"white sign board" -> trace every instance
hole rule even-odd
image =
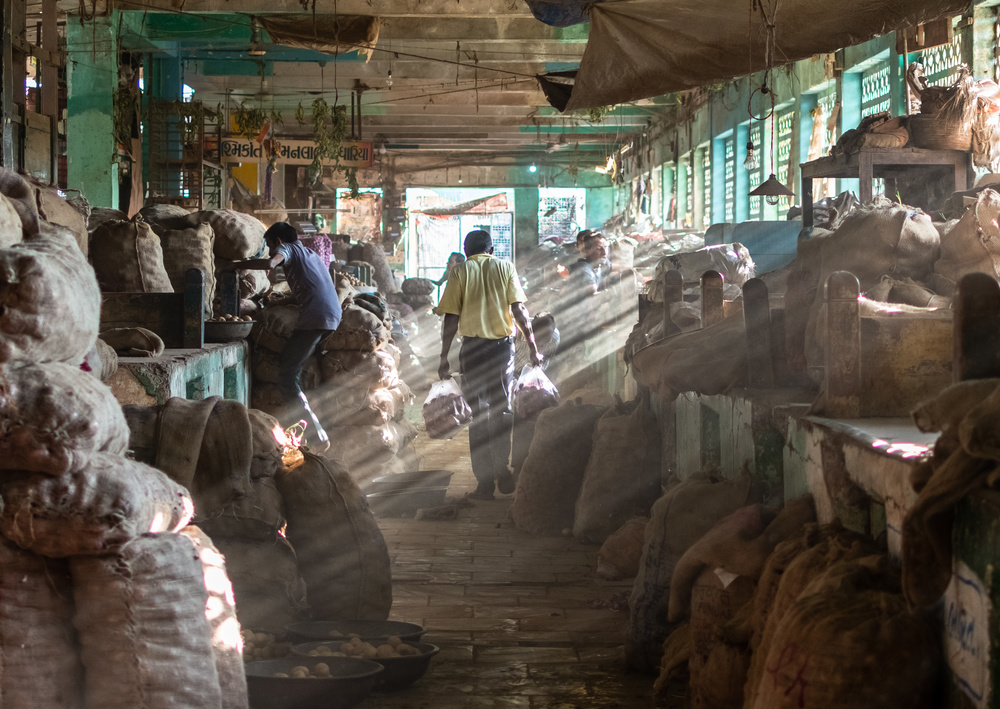
[[[220,146],[221,161],[225,163],[259,161],[265,159],[263,148],[257,141],[239,137],[223,137]],[[292,165],[309,165],[314,159],[316,145],[313,141],[285,139],[279,139],[277,162]],[[347,167],[370,168],[373,163],[374,150],[371,141],[343,141],[340,145],[340,166]],[[334,165],[336,161],[328,160],[323,164]]]
[[[946,655],[955,682],[973,701],[976,707],[984,709],[988,706],[991,684],[990,661],[990,599],[983,583],[965,563],[957,560],[951,582],[944,596],[944,642]]]

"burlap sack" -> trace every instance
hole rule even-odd
[[[6,197],[0,194],[0,249],[5,249],[22,241],[24,235],[20,216],[17,211],[13,202]]]
[[[175,292],[164,266],[162,250],[159,239],[148,224],[138,214],[128,221],[106,223],[94,231],[90,239],[90,256],[102,292],[143,292],[148,293]]]
[[[657,697],[662,698],[670,696],[671,690],[682,684],[687,691],[689,675],[689,662],[693,650],[692,645],[690,623],[682,623],[664,640],[658,678],[654,683],[654,692]],[[683,706],[687,706],[685,690],[685,701]]]
[[[337,329],[323,340],[319,346],[320,351],[339,350],[355,350],[371,352],[378,349],[386,343],[389,337],[389,332],[382,321],[370,311],[353,304],[346,307],[343,312],[343,317]]]
[[[514,500],[511,506],[512,517],[517,527],[533,535],[559,535],[573,526],[574,508],[583,480],[585,469],[591,453],[594,427],[606,408],[578,404],[572,398],[559,406],[544,410],[539,415],[531,445],[517,482]]]
[[[598,553],[596,575],[607,580],[613,580],[621,578],[634,578],[638,572],[644,543],[644,535],[650,518],[644,517],[636,517],[628,521],[606,539]]]
[[[380,349],[372,352],[353,350],[333,350],[325,352],[321,357],[322,381],[349,388],[377,389],[383,387],[394,387],[399,380],[396,362],[391,351]]]
[[[647,527],[642,558],[629,601],[630,617],[625,640],[625,659],[628,666],[639,671],[654,673],[658,670],[663,643],[674,627],[667,620],[670,585],[675,566],[686,550],[708,532],[715,523],[751,501],[752,487],[748,475],[729,481],[715,474],[700,472],[673,486],[653,505],[650,522]]]
[[[105,342],[98,338],[80,366],[83,371],[88,372],[102,382],[108,382],[118,370],[118,354]]]
[[[919,403],[912,413],[913,420],[918,429],[925,432],[947,431],[958,426],[970,411],[997,391],[1000,386],[1000,378],[987,378],[962,381]]]
[[[381,320],[387,327],[391,327],[391,318],[387,301],[377,293],[360,293],[352,296],[353,304],[369,311]]]
[[[429,295],[433,293],[437,287],[434,282],[429,279],[423,278],[408,278],[403,280],[401,287],[402,294],[411,295]]]
[[[992,189],[986,189],[979,193],[976,203],[958,220],[943,225],[944,230],[940,235],[940,257],[934,262],[933,269],[935,273],[956,283],[966,274],[979,272],[987,274],[995,278],[1000,276],[1000,233],[996,221],[997,215],[1000,210],[1000,193]]]
[[[760,683],[755,695],[746,697],[749,709],[777,709],[807,707],[830,709],[873,709],[891,706],[927,708],[938,706],[936,689],[942,666],[940,630],[927,616],[910,614],[898,589],[898,577],[882,555],[833,565],[805,589],[780,620],[763,664],[768,670],[767,680]]]
[[[85,670],[85,706],[89,709],[169,709],[180,707],[195,709],[222,709],[220,682],[212,646],[211,628],[205,614],[207,599],[203,569],[189,539],[179,534],[155,534],[137,538],[112,555],[75,557],[70,560],[75,608],[74,623],[78,631]]]
[[[253,216],[229,209],[201,211],[196,216],[201,221],[207,221],[215,233],[215,255],[222,259],[233,260],[241,260],[253,257],[259,253],[264,246],[264,235],[266,228],[260,220]]]
[[[275,306],[265,308],[259,313],[251,331],[250,340],[256,346],[278,354],[283,351],[285,344],[295,328],[299,315],[297,306]]]
[[[87,228],[88,232],[93,232],[99,227],[107,223],[117,221],[127,221],[128,217],[125,213],[117,209],[105,208],[93,208],[87,222]]]
[[[39,234],[9,248],[0,250],[0,364],[21,360],[33,362],[64,361],[79,364],[92,346],[99,328],[101,296],[92,270],[77,246],[70,232],[62,228],[42,223]]]
[[[165,270],[175,292],[184,292],[186,285],[186,274],[189,269],[194,268],[201,270],[204,275],[204,300],[206,317],[212,317],[212,304],[215,296],[216,284],[215,265],[213,249],[214,241],[214,233],[208,224],[201,224],[195,227],[181,230],[162,230],[159,235]]]
[[[394,293],[401,290],[393,271],[389,265],[385,250],[381,243],[363,242],[363,260],[371,264],[374,269],[374,277],[377,283],[379,291],[383,293]]]
[[[639,515],[647,515],[652,504],[660,494],[661,462],[661,429],[646,400],[641,399],[608,411],[597,422],[593,435],[592,451],[587,463],[582,484],[576,502],[572,535],[590,542],[601,543],[630,518]]]
[[[240,499],[218,508],[209,516],[197,516],[193,521],[213,538],[220,537],[237,537],[251,540],[272,541],[285,523],[283,498],[278,490],[274,476],[258,478],[252,481],[249,494]]]
[[[188,220],[193,216],[191,212],[183,207],[176,205],[164,203],[155,203],[144,206],[138,212],[146,222],[154,226],[164,222],[168,223],[172,222],[176,223],[177,220]]]
[[[288,624],[308,617],[305,584],[299,574],[295,553],[285,537],[277,535],[273,540],[257,541],[228,537],[215,537],[213,541],[225,559],[236,602],[237,614],[241,628],[283,635]]]
[[[344,467],[335,461],[305,452],[302,463],[283,469],[276,478],[285,503],[288,522],[286,534],[296,551],[313,615],[317,619],[386,619],[392,604],[392,590],[389,554],[385,541],[363,494]]]
[[[240,627],[236,614],[235,601],[231,583],[228,577],[224,558],[206,534],[196,526],[187,526],[179,533],[187,538],[201,564],[207,598],[205,616],[209,623],[213,653],[221,691],[222,709],[246,709],[249,705],[243,658],[243,644]]]
[[[250,473],[253,480],[265,477],[273,477],[278,471],[282,464],[282,448],[275,437],[275,429],[281,427],[277,419],[262,411],[250,408],[247,412],[251,427],[252,445],[253,454],[251,462]]]
[[[753,653],[744,691],[746,706],[750,708],[766,676],[767,667],[766,662],[774,642],[775,634],[782,620],[810,582],[836,562],[855,560],[872,553],[873,547],[869,541],[854,533],[844,530],[838,525],[823,526],[808,525],[801,537],[778,545],[765,566],[754,599],[750,625],[752,633],[750,643]]]
[[[253,384],[250,397],[251,407],[266,413],[272,416],[282,415],[285,407],[284,397],[276,384],[255,381]],[[295,423],[292,421],[287,421],[286,424]]]
[[[239,297],[242,299],[251,299],[259,295],[266,293],[271,286],[267,271],[261,270],[239,270]]]
[[[0,193],[9,200],[20,218],[24,236],[38,235],[40,228],[40,221],[34,192],[22,176],[7,168],[0,168]]]
[[[254,382],[278,384],[280,376],[280,355],[263,348],[260,348],[252,359],[252,372]],[[303,364],[300,376],[300,385],[304,391],[310,391],[319,387],[322,382],[321,365],[320,358],[316,356],[310,356]]]
[[[128,328],[114,328],[102,331],[99,338],[110,346],[117,355],[124,357],[144,357],[151,358],[161,356],[165,349],[165,344],[160,336],[150,330],[140,327],[130,327]]]
[[[119,405],[109,388],[77,367],[59,363],[12,368],[0,368],[0,418],[4,423],[0,436],[0,469],[32,471],[58,475],[81,469],[90,453],[99,451],[121,456],[128,447],[129,430]]]
[[[93,453],[84,470],[56,477],[35,473],[13,473],[0,484],[0,497],[3,503],[0,512],[0,531],[9,539],[26,549],[51,558],[112,553],[131,540],[145,533],[175,532],[189,523],[193,512],[192,501],[185,490],[154,468],[118,455]]]
[[[24,551],[5,539],[0,538],[0,623],[0,650],[3,660],[0,676],[3,689],[3,706],[20,708],[83,709],[83,672],[74,628],[72,587],[67,564],[64,560],[53,560]]]
[[[382,473],[382,467],[416,436],[416,431],[412,424],[403,421],[387,423],[379,426],[346,425],[328,428],[331,443],[330,454],[344,463],[354,478],[360,480]]]
[[[67,229],[72,233],[77,244],[85,258],[88,253],[88,240],[87,217],[60,196],[56,187],[52,185],[45,184],[31,177],[25,176],[34,194],[39,216],[42,220]]]
[[[214,517],[221,508],[246,496],[251,486],[250,467],[253,454],[252,431],[246,407],[240,402],[216,396],[196,402],[174,397],[167,401],[160,413],[156,466],[191,492],[197,514],[203,517]]]
[[[742,508],[717,523],[708,533],[689,548],[677,563],[671,581],[668,620],[675,622],[686,616],[690,610],[692,586],[702,571],[721,569],[730,574],[755,579],[759,577],[767,560],[776,545],[790,538],[800,536],[805,525],[815,521],[815,512],[811,495],[794,499],[777,514],[758,505]]]

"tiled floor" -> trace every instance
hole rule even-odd
[[[459,509],[456,520],[382,519],[381,524],[393,560],[394,588],[393,619],[420,623],[428,629],[425,640],[442,647],[425,677],[408,689],[371,696],[363,706],[375,709],[459,709],[485,707],[529,707],[539,709],[602,709],[653,706],[651,678],[622,672],[618,659],[627,616],[608,607],[618,605],[631,588],[631,582],[604,582],[592,575],[598,548],[570,538],[532,538],[515,528],[507,514],[510,498],[498,497],[494,502],[475,502]],[[455,471],[448,497],[459,498],[476,486],[469,466],[467,434],[450,441],[431,441],[422,434],[417,441],[423,469],[447,469]]]

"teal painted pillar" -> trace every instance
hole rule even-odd
[[[603,187],[601,188],[588,188],[586,194],[586,228],[593,229],[601,229],[604,223],[614,215],[614,187]]]
[[[538,229],[539,189],[536,187],[514,188],[515,216],[514,220],[515,256],[537,246],[539,241]]]
[[[117,152],[113,136],[113,95],[117,82],[117,41],[114,29],[118,12],[113,12],[110,17],[97,17],[82,24],[74,18],[66,24],[67,40],[67,81],[68,85],[66,130],[67,138],[67,182],[69,188],[81,190],[93,207],[119,208]]]

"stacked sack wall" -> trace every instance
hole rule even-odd
[[[0,492],[0,642],[3,705],[77,709],[229,708],[246,706],[246,680],[233,661],[243,650],[238,641],[228,648],[228,664],[218,657],[208,617],[208,582],[219,588],[226,571],[219,568],[208,578],[189,539],[176,533],[192,519],[193,503],[189,492],[158,470],[125,457],[131,431],[115,398],[101,379],[113,361],[111,347],[97,347],[101,298],[97,276],[84,255],[86,215],[62,201],[51,187],[29,185],[12,172],[0,169],[0,260],[4,264],[0,324],[0,466],[4,471]],[[158,244],[127,264],[137,278],[157,259]],[[138,223],[126,223],[127,236],[135,247]],[[223,684],[219,667],[228,666]],[[122,222],[106,221],[105,229]]]

